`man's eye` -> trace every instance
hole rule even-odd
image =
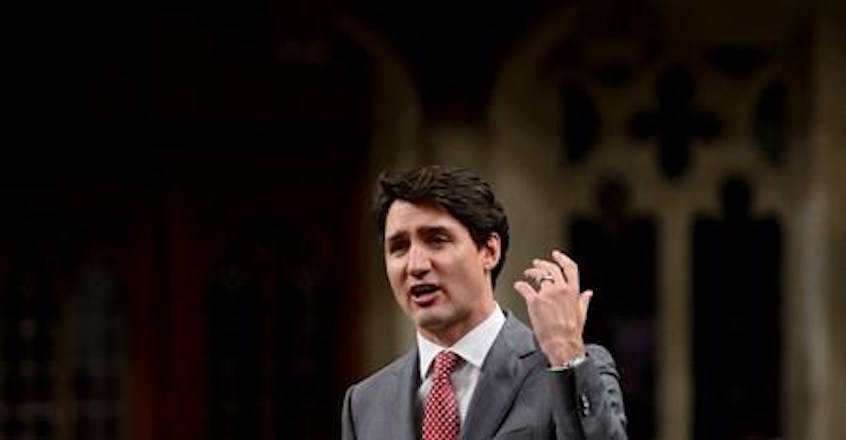
[[[399,243],[394,243],[389,246],[389,251],[392,255],[393,254],[399,253],[403,251],[407,248],[407,244],[402,242],[397,242]]]
[[[449,241],[449,239],[446,235],[440,234],[433,236],[432,241],[436,243],[445,243]]]

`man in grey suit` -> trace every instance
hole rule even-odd
[[[580,292],[577,265],[559,250],[552,251],[550,259],[535,259],[513,288],[524,297],[534,332],[497,305],[492,292],[503,265],[510,238],[507,217],[488,183],[469,170],[453,167],[431,166],[400,173],[383,173],[378,181],[374,210],[383,250],[387,277],[397,303],[414,324],[417,331],[417,346],[396,361],[347,390],[342,415],[342,438],[348,440],[422,440],[529,439],[626,439],[626,421],[617,370],[609,353],[602,347],[583,344],[582,335],[592,291]]]

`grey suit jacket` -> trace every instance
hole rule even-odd
[[[507,314],[507,319],[485,360],[461,430],[461,440],[494,439],[626,439],[626,422],[618,374],[610,354],[600,346],[588,345],[588,359],[573,370],[558,372],[549,372],[547,359],[539,349],[531,331],[511,314]],[[416,395],[420,382],[418,351],[414,348],[391,364],[347,390],[342,413],[342,439],[347,440],[415,440],[421,437],[419,409],[415,403]]]

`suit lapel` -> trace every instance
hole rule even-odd
[[[479,379],[470,404],[461,437],[466,440],[472,439],[489,438],[494,434],[512,405],[517,393],[531,368],[525,358],[536,350],[530,331],[508,312],[506,321],[489,352],[482,366]]]
[[[397,371],[395,376],[397,393],[396,402],[390,402],[393,412],[391,428],[392,434],[390,438],[400,440],[417,440],[419,436],[418,421],[416,415],[417,411],[416,407],[417,391],[420,383],[418,354],[416,347],[404,355],[405,360]]]

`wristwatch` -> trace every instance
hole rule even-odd
[[[578,366],[588,359],[586,354],[582,354],[560,366],[553,366],[549,368],[549,371],[563,371],[570,370]]]

